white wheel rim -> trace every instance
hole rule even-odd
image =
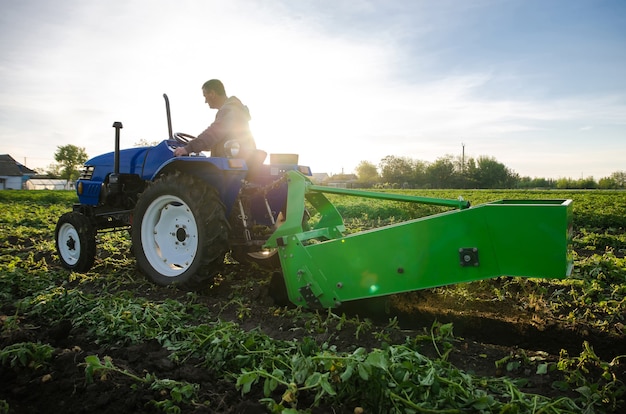
[[[151,266],[160,274],[167,277],[176,277],[186,271],[196,257],[198,246],[198,228],[194,217],[188,205],[179,198],[171,195],[165,195],[157,198],[149,205],[144,215],[141,225],[141,241],[145,256]]]
[[[77,230],[72,224],[66,223],[63,223],[59,229],[58,236],[58,241],[59,252],[62,258],[68,265],[73,266],[78,262],[81,251],[80,239]]]

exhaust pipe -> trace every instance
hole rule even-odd
[[[163,96],[165,100],[166,107],[166,111],[168,126],[168,135],[169,139],[173,139],[173,134],[171,116],[169,99],[167,95],[164,92]]]
[[[113,126],[115,129],[115,140],[114,163],[114,172],[109,177],[109,189],[110,193],[117,193],[121,191],[119,180],[120,164],[120,131],[123,127],[122,122],[114,122]]]
[[[119,174],[120,152],[120,131],[123,127],[122,123],[118,121],[113,123],[113,127],[115,128],[115,141],[114,164],[114,172],[117,176]]]

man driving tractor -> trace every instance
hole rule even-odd
[[[219,80],[213,79],[203,83],[202,90],[206,102],[211,109],[218,109],[214,122],[205,130],[185,146],[176,148],[174,155],[178,157],[200,152],[210,150],[213,157],[226,157],[230,155],[249,160],[255,153],[256,145],[249,127],[250,114],[248,108],[235,96],[227,97],[223,83]]]

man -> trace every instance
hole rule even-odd
[[[225,146],[239,148],[236,158],[243,158],[247,160],[255,153],[256,147],[254,139],[250,131],[249,124],[250,116],[248,108],[235,96],[227,97],[223,83],[219,80],[213,79],[204,83],[202,89],[205,101],[211,109],[218,109],[214,122],[203,132],[185,146],[176,148],[174,156],[182,156],[207,150],[211,150],[211,156],[220,157],[228,156]]]

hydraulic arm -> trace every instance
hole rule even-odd
[[[305,175],[292,171],[288,173],[288,196],[285,221],[268,240],[265,247],[277,248],[290,301],[304,307],[337,307],[343,302],[501,276],[552,278],[563,278],[570,275],[573,261],[570,250],[572,227],[572,200],[501,200],[470,207],[467,201],[432,198],[333,188],[314,185]],[[358,233],[346,235],[343,219],[324,193],[449,206],[454,210]],[[305,220],[305,198],[320,215],[319,221],[310,229]]]

